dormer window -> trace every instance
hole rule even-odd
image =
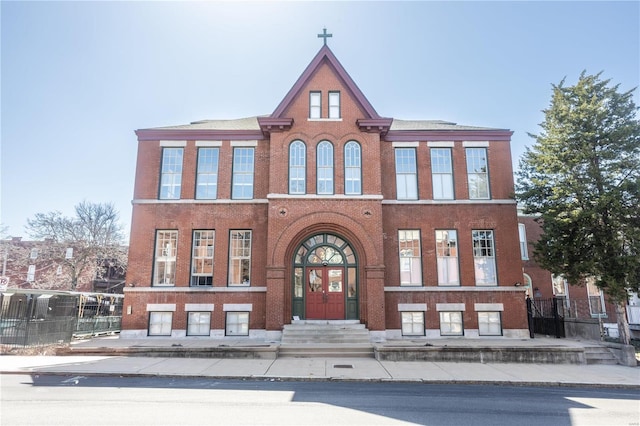
[[[340,119],[340,92],[335,91],[333,92],[329,92],[329,119]]]
[[[321,119],[321,92],[310,92],[309,105],[309,118],[314,119]]]

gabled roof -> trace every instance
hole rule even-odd
[[[329,65],[349,91],[355,101],[367,115],[363,118],[372,119],[381,118],[367,99],[341,64],[327,45],[324,45],[316,55],[271,115],[270,119],[285,118],[284,113],[299,94],[304,86],[309,82],[317,70],[325,63]]]

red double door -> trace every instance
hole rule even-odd
[[[344,287],[344,268],[339,268],[326,266],[322,267],[307,268],[306,277],[306,319],[319,319],[336,320],[345,318],[344,309],[345,300]]]

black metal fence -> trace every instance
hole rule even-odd
[[[545,299],[533,299],[527,298],[527,308],[530,332],[533,338],[533,333],[543,334],[560,338],[565,337],[564,316],[563,305],[559,302],[557,298]]]
[[[13,347],[18,346],[41,346],[53,344],[70,342],[73,337],[120,331],[123,295],[114,295],[18,290],[9,290],[0,294],[0,344]]]

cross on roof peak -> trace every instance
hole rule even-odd
[[[316,36],[319,38],[323,38],[324,44],[326,47],[327,43],[327,38],[333,37],[332,36],[332,34],[328,34],[327,31],[326,27],[324,28],[323,29],[323,33]]]

